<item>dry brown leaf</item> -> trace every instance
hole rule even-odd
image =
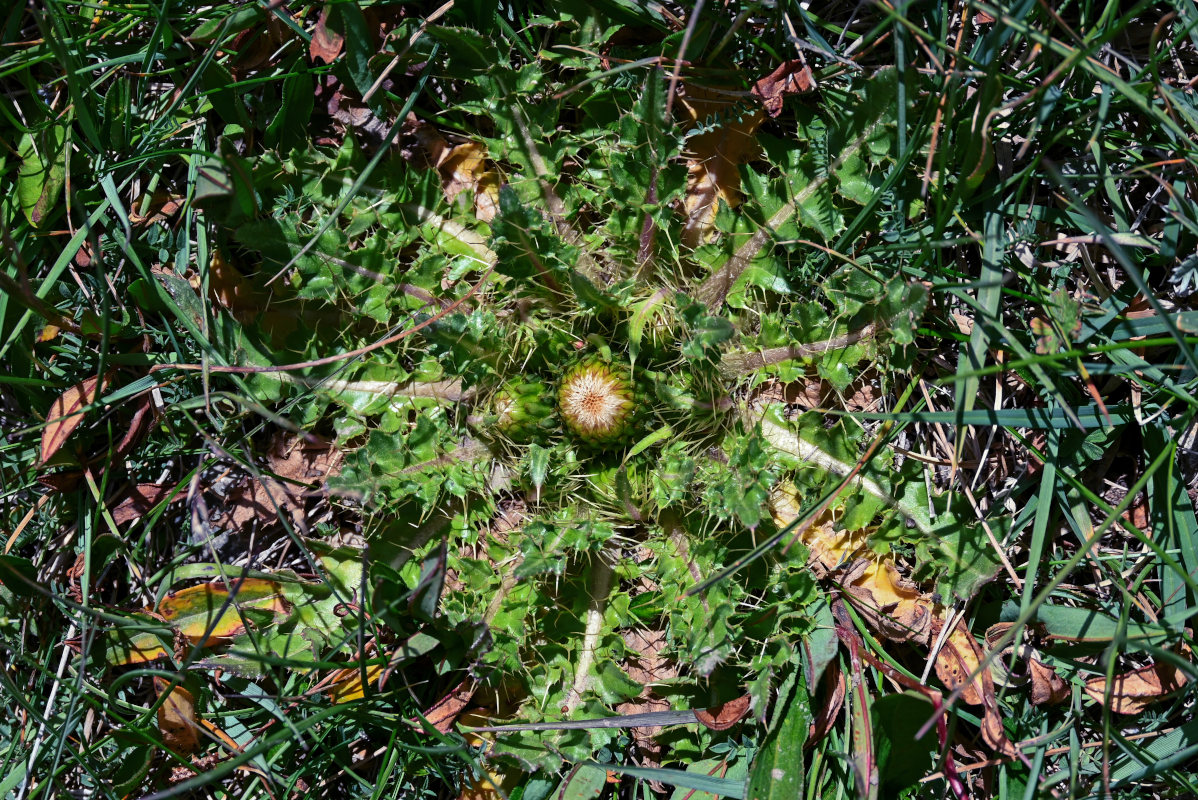
[[[1185,674],[1172,664],[1158,662],[1114,677],[1109,686],[1105,676],[1099,676],[1086,681],[1085,693],[1101,705],[1107,703],[1109,690],[1109,709],[1116,713],[1131,715],[1143,712],[1149,705],[1178,691],[1188,682]]]
[[[1007,757],[1014,758],[1019,753],[1006,735],[997,703],[992,674],[989,668],[977,671],[986,656],[965,625],[962,619],[951,632],[937,655],[935,666],[937,674],[950,690],[962,689],[960,697],[966,703],[983,706],[981,730],[984,741],[995,751]],[[968,685],[964,685],[967,678],[974,673],[978,673]]]
[[[384,142],[390,129],[389,123],[380,118],[354,94],[347,94],[341,82],[333,75],[326,75],[324,82],[317,86],[316,98],[329,115],[343,127],[342,132],[352,127],[360,134],[378,143]],[[334,144],[340,143],[338,139],[330,139],[327,143]]]
[[[39,475],[36,481],[54,492],[67,492],[74,491],[83,480],[83,470],[72,470]]]
[[[1069,697],[1069,686],[1054,670],[1039,659],[1037,651],[1026,643],[1021,649],[1020,658],[1025,661],[1027,670],[1026,682],[1030,684],[1029,700],[1036,705],[1061,703]],[[987,630],[984,638],[987,648],[995,648],[1014,625],[1010,621],[992,624]],[[1007,660],[1013,651],[1013,645],[1009,645],[998,657]],[[1043,637],[1044,631],[1039,627],[1028,630],[1035,638]],[[1012,682],[1009,678],[1006,685],[1020,685],[1023,681]]]
[[[128,495],[112,510],[112,516],[118,527],[139,520],[148,511],[168,497],[176,488],[174,484],[138,484],[131,488]],[[172,503],[186,498],[186,492],[180,492],[172,498]]]
[[[180,684],[170,689],[163,703],[159,706],[157,714],[159,727],[164,742],[171,750],[181,754],[190,754],[199,747],[199,726],[197,722],[194,696]],[[170,681],[157,675],[152,678],[156,693],[160,696],[169,689]]]
[[[283,44],[294,35],[286,25],[274,14],[267,14],[261,24],[251,26],[234,37],[230,50],[234,55],[230,68],[234,78],[240,79],[255,71],[273,66],[272,58],[280,49]]]
[[[97,393],[97,386],[101,391],[106,386],[111,372],[101,378],[97,376],[93,376],[69,388],[54,401],[47,416],[47,424],[43,431],[40,453],[40,462],[43,466],[58,452],[83,421],[84,416],[80,410],[92,403]]]
[[[785,96],[812,91],[817,86],[812,72],[802,61],[797,59],[783,62],[773,72],[757,81],[751,93],[760,100],[767,114],[772,118],[779,116],[782,110]]]
[[[739,166],[754,157],[759,149],[755,134],[765,115],[760,109],[740,102],[739,93],[688,84],[685,96],[680,98],[691,123],[695,125],[710,125],[713,120],[722,120],[716,128],[690,139],[687,155],[688,177],[684,206],[686,218],[682,239],[685,246],[695,248],[703,243],[712,229],[720,200],[733,209],[741,203],[741,182]]]
[[[487,153],[484,146],[475,142],[466,142],[451,149],[446,156],[437,166],[443,182],[443,190],[447,200],[452,203],[462,191],[472,191],[475,216],[485,222],[491,222],[498,210],[498,197],[500,182],[497,173],[487,167]]]
[[[674,661],[663,656],[667,643],[666,632],[657,630],[624,630],[621,634],[627,648],[631,651],[622,664],[630,679],[647,687],[677,677],[679,673],[677,665]]]
[[[726,730],[742,720],[750,711],[752,696],[747,694],[708,709],[694,709],[693,714],[700,723],[713,730],[720,731]]]
[[[638,698],[619,704],[615,709],[617,714],[624,715],[664,711],[671,709],[669,701],[656,695],[652,686],[677,677],[679,673],[677,663],[663,656],[667,643],[666,632],[655,630],[625,630],[621,632],[628,652],[621,665],[630,679],[644,686]],[[641,754],[640,766],[658,766],[665,748],[654,738],[664,729],[660,726],[641,726],[628,730]]]
[[[329,478],[339,473],[344,457],[331,441],[319,438],[311,440],[291,435],[278,435],[272,442],[266,458],[268,470],[283,480],[267,475],[247,480],[245,484],[229,495],[226,507],[228,512],[227,525],[235,529],[243,529],[256,521],[264,525],[274,524],[280,513],[287,513],[293,524],[302,526],[305,522],[304,501],[313,484],[322,485]]]
[[[145,195],[134,203],[129,214],[129,219],[133,224],[146,225],[158,222],[165,222],[178,213],[185,201],[184,196],[162,192],[156,192],[147,199]],[[141,211],[144,204],[144,213]]]
[[[138,400],[132,418],[127,425],[120,439],[111,451],[110,462],[124,459],[143,438],[149,434],[158,418],[157,408],[152,401],[151,395],[147,393]]]
[[[913,584],[899,574],[890,556],[878,556],[868,547],[868,530],[852,531],[838,530],[830,514],[826,513],[802,532],[801,539],[810,551],[812,569],[819,578],[841,569],[840,583],[844,591],[855,600],[854,605],[874,628],[893,641],[913,641],[928,644],[935,608],[934,603]],[[791,487],[781,487],[771,495],[771,505],[776,523],[782,528],[799,516],[801,509]]]
[[[891,556],[874,554],[868,547],[866,531],[838,531],[830,515],[825,514],[801,533],[811,555],[811,564],[820,578],[840,570],[842,589],[858,612],[874,630],[891,641],[929,644],[945,625],[944,609],[899,573]],[[1015,757],[1016,750],[1005,734],[995,695],[993,677],[989,668],[978,670],[984,659],[983,651],[962,621],[958,621],[938,652],[935,663],[937,675],[951,690],[962,688],[961,699],[967,703],[983,706],[981,734],[988,745],[1005,756]],[[802,512],[792,486],[780,486],[771,496],[771,508],[776,524],[783,528]],[[967,678],[976,672],[976,677],[966,685]]]
[[[409,113],[403,124],[401,132],[401,153],[404,159],[416,167],[423,169],[435,168],[444,161],[451,147],[437,129],[432,125],[416,117],[415,113]]]
[[[847,683],[840,665],[839,661],[834,659],[828,666],[824,673],[822,681],[827,690],[827,697],[809,727],[807,746],[811,745],[823,738],[830,731],[842,708],[847,694]]]
[[[693,249],[703,243],[712,229],[720,200],[733,209],[741,202],[741,183],[739,166],[755,157],[759,149],[755,134],[767,115],[776,118],[781,112],[785,96],[812,90],[815,86],[813,74],[799,60],[785,62],[755,83],[747,104],[740,92],[689,84],[680,99],[692,125],[707,127],[715,123],[716,127],[691,139],[687,155],[688,179],[684,208],[687,220],[682,235],[684,245]]]
[[[1050,667],[1034,657],[1028,660],[1029,679],[1031,684],[1030,695],[1031,702],[1036,705],[1049,704],[1056,704],[1068,699],[1070,693],[1068,684]]]
[[[344,35],[328,27],[328,19],[332,4],[326,3],[320,14],[309,43],[309,54],[313,62],[320,60],[327,64],[332,64],[341,53],[344,45]]]
[[[641,757],[637,763],[641,766],[659,766],[665,751],[663,745],[656,740],[656,736],[663,730],[663,726],[638,726],[626,730],[636,744]],[[623,716],[637,714],[668,711],[672,708],[669,701],[656,695],[645,693],[639,698],[618,704],[614,709],[617,715]]]
[[[269,305],[257,292],[253,285],[224,256],[219,248],[214,254],[209,264],[209,297],[215,303],[226,309],[240,322],[247,323],[263,314],[263,309]]]
[[[82,243],[74,258],[75,265],[81,269],[85,269],[91,266],[93,255],[93,244],[90,239]],[[97,235],[96,239],[97,243],[102,240],[102,235]]]
[[[936,674],[951,691],[962,687],[961,700],[972,705],[982,705],[984,692],[981,682],[981,677],[975,678],[968,685],[964,685],[968,676],[977,670],[983,656],[977,643],[961,621],[950,633],[937,656],[935,663]]]
[[[459,716],[469,704],[477,689],[477,683],[469,679],[459,684],[445,696],[427,709],[424,713],[424,717],[437,730],[442,733],[448,733]]]

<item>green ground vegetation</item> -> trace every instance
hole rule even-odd
[[[241,797],[677,798],[1194,797],[1197,748],[1191,620],[1198,598],[1198,305],[1198,8],[1186,2],[639,2],[66,3],[43,0],[0,12],[0,586],[0,796]]]

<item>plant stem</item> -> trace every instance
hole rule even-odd
[[[605,549],[595,560],[591,568],[589,592],[590,600],[586,616],[586,625],[580,653],[575,672],[574,682],[566,702],[566,714],[572,713],[580,703],[590,684],[590,674],[602,633],[604,613],[607,599],[612,583],[614,554]]]
[[[751,353],[732,353],[722,357],[719,368],[722,376],[726,378],[736,378],[753,372],[763,367],[794,359],[798,359],[849,346],[861,340],[874,336],[877,330],[876,323],[871,323],[855,331],[820,342],[782,346]]]
[[[795,197],[781,208],[733,254],[729,260],[697,288],[695,298],[705,304],[711,313],[718,311],[735,282],[754,257],[758,255],[770,240],[776,229],[789,220],[799,207],[811,199],[843,164],[866,144],[879,125],[883,124],[883,117],[871,121],[859,135],[847,144],[829,167],[798,192]]]

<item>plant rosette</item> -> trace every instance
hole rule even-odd
[[[630,369],[607,363],[594,355],[569,367],[560,379],[557,396],[559,414],[565,427],[582,443],[597,448],[614,446],[627,442],[634,430],[637,413],[637,396]]]

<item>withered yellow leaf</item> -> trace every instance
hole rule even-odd
[[[753,101],[746,103],[743,93],[688,84],[685,95],[680,98],[689,120],[697,126],[716,125],[711,129],[690,139],[687,154],[688,176],[684,207],[687,220],[682,235],[684,245],[693,249],[703,243],[713,226],[720,200],[734,209],[742,200],[739,166],[755,156],[759,149],[755,134],[765,116]]]
[[[199,744],[199,726],[197,722],[194,695],[180,684],[168,689],[171,681],[159,676],[153,676],[153,682],[156,693],[161,697],[165,691],[167,694],[157,713],[159,727],[165,744],[177,753],[188,754],[195,751]]]
[[[160,603],[157,610],[160,617],[191,642],[209,645],[235,637],[246,630],[241,611],[252,609],[270,612],[276,616],[287,614],[289,609],[277,583],[265,579],[252,578],[232,582],[237,594],[231,596],[230,588],[221,582],[212,582],[169,593]]]

